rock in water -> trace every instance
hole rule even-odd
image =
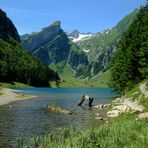
[[[48,110],[53,112],[67,114],[72,114],[72,112],[61,108],[53,105],[48,105],[47,108]]]

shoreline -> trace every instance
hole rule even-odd
[[[8,88],[2,88],[4,87],[0,88],[0,94],[1,92],[0,99],[0,107],[2,105],[6,105],[10,103],[12,103],[18,101],[30,99],[35,98],[38,96],[28,95],[24,95],[21,91],[17,90],[15,90]]]
[[[143,105],[140,101],[142,100],[140,99],[147,99],[148,97],[148,91],[146,89],[148,88],[147,83],[143,83],[138,86],[138,89],[140,90],[134,90],[131,95],[127,94],[118,98],[114,99],[109,103],[105,104],[99,104],[92,107],[99,110],[101,110],[106,108],[108,111],[106,113],[105,117],[98,113],[96,117],[96,119],[101,120],[105,120],[111,118],[117,117],[121,115],[121,114],[128,113],[132,114],[133,113],[139,113],[139,118],[148,118],[148,113],[146,110],[145,112],[145,107]],[[136,98],[135,96],[136,94]],[[140,117],[141,116],[143,117]]]

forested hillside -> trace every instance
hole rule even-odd
[[[130,26],[127,31],[124,35],[118,46],[118,49],[112,61],[111,68],[111,74],[113,83],[115,88],[120,91],[124,91],[131,88],[134,85],[143,80],[148,78],[148,5],[144,5],[140,10],[136,18]]]
[[[10,19],[6,16],[6,13],[1,10],[0,11],[0,82],[11,82],[16,81],[35,86],[49,86],[49,80],[57,80],[59,79],[58,74],[51,70],[41,62],[33,56],[31,54],[27,53],[25,49],[22,48],[19,42],[20,42],[20,38],[18,34],[17,30]]]

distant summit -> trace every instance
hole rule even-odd
[[[76,28],[74,31],[67,33],[69,39],[73,41],[74,42],[78,42],[86,40],[86,39],[90,39],[90,38],[93,34],[89,32],[87,33],[80,33]]]
[[[68,36],[74,38],[78,38],[80,33],[76,28],[75,30],[69,33],[68,32]]]

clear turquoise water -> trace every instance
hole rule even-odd
[[[43,135],[48,133],[52,130],[56,130],[54,129],[59,128],[74,126],[78,128],[90,128],[98,126],[102,123],[95,119],[96,110],[88,107],[88,103],[87,101],[83,103],[82,107],[77,106],[77,104],[80,100],[83,94],[86,94],[94,97],[93,105],[100,103],[105,103],[109,101],[116,96],[112,89],[106,88],[82,88],[72,89],[66,88],[68,89],[62,88],[22,88],[16,90],[21,90],[24,94],[35,95],[38,97],[35,99],[27,100],[15,102],[11,104],[3,106],[0,106],[0,147],[3,145],[9,144],[14,142],[16,137],[20,135],[24,135],[28,137],[39,135]],[[46,108],[47,104],[52,104],[71,111],[74,113],[71,115],[66,115],[50,112]]]

